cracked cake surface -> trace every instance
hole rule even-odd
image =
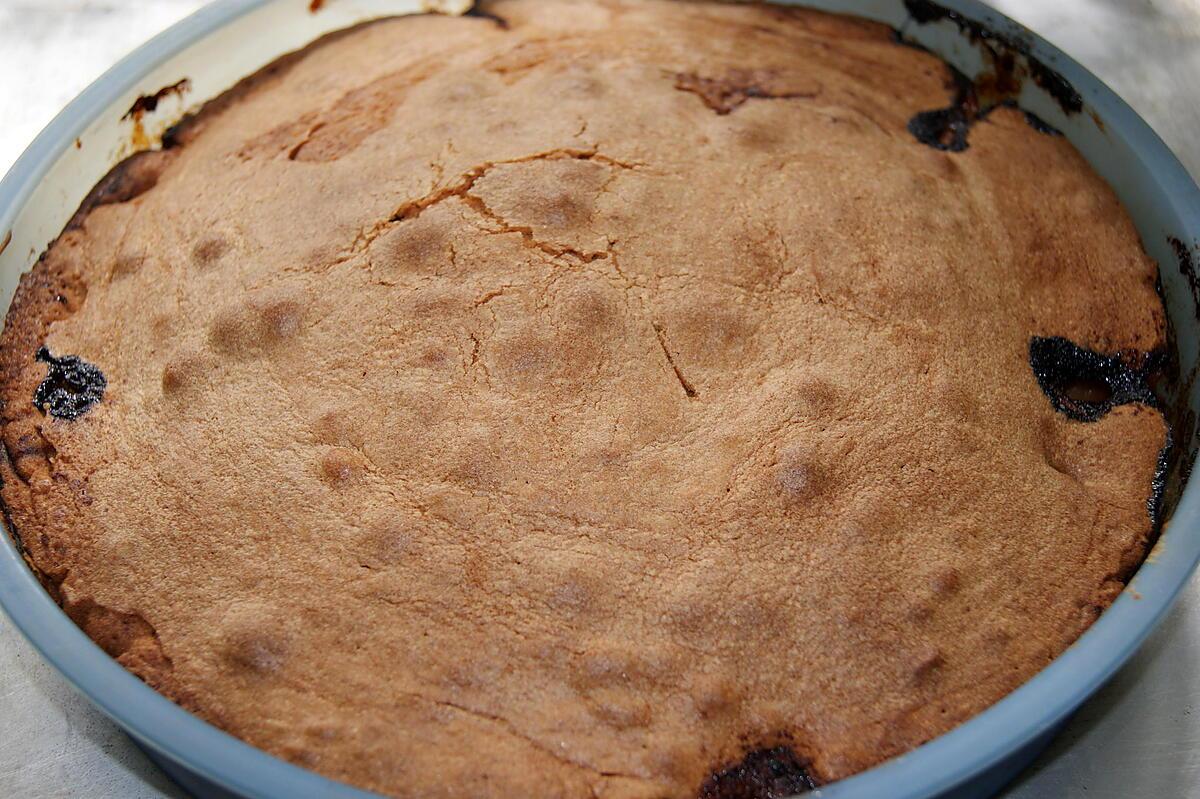
[[[1115,408],[1051,401],[1030,364],[1031,346],[1061,359],[1086,350],[1111,371],[1163,348],[1165,327],[1152,264],[1116,197],[1064,139],[1033,128],[1019,109],[1000,106],[971,124],[962,146],[938,150],[908,130],[914,115],[946,107],[957,89],[947,66],[875,24],[804,10],[663,0],[500,0],[476,17],[421,16],[380,21],[329,37],[250,78],[181,126],[166,147],[121,164],[20,284],[1,341],[4,507],[33,564],[72,618],[127,668],[193,712],[259,747],[340,780],[401,797],[778,797],[853,774],[949,730],[1027,680],[1071,643],[1119,593],[1151,536],[1151,482],[1168,432],[1148,393],[1128,390]]]

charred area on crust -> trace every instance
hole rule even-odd
[[[700,795],[709,799],[721,799],[727,797],[783,797],[805,792],[815,787],[817,782],[808,771],[810,763],[785,746],[759,748],[749,752],[741,761],[723,768],[705,780]],[[140,617],[127,617],[123,615],[108,620],[117,628],[88,634],[99,641],[105,638],[114,642],[112,655],[129,648],[122,643],[129,639],[142,639],[147,631],[143,628]],[[667,345],[662,343],[663,350],[687,396],[691,397],[696,394],[674,363]],[[164,146],[173,147],[183,143],[173,132],[170,136],[170,143],[164,142]],[[398,217],[408,219],[408,213],[419,214],[422,206],[416,205]],[[126,627],[133,629],[133,633],[126,634]],[[768,96],[752,94],[748,97]],[[743,98],[737,105],[747,101]]]
[[[1081,97],[1071,84],[1057,72],[1035,58],[1028,57],[1028,67],[1035,82],[1052,96],[1064,110],[1070,113],[1081,111],[1083,106]]]
[[[1134,351],[1107,355],[1083,348],[1062,337],[1032,337],[1029,347],[1030,366],[1042,390],[1056,410],[1077,421],[1094,422],[1117,406],[1136,402],[1158,408],[1158,401],[1151,387],[1150,375],[1156,368],[1158,358]]]
[[[755,749],[746,754],[742,760],[712,773],[704,782],[698,794],[698,799],[784,799],[808,792],[819,786],[809,771],[811,762],[799,756],[791,747],[782,745],[769,748]]]
[[[493,23],[502,30],[510,30],[510,25],[508,20],[492,12],[483,10],[479,5],[473,5],[469,10],[462,15],[463,17],[487,20]]]
[[[918,24],[927,24],[945,20],[952,22],[975,43],[981,44],[991,61],[998,83],[1010,83],[1022,70],[1048,93],[1067,114],[1077,113],[1083,109],[1082,97],[1066,79],[1034,55],[1029,42],[1015,36],[995,32],[955,11],[928,0],[905,0],[904,6],[912,20]]]
[[[943,20],[951,21],[976,44],[982,45],[986,68],[972,80],[947,63],[951,76],[952,100],[948,107],[918,112],[909,120],[908,129],[920,141],[937,149],[957,152],[967,149],[969,129],[997,107],[1019,108],[1016,99],[1020,92],[1022,78],[1027,76],[1049,93],[1067,115],[1082,111],[1082,98],[1060,75],[1033,56],[1029,44],[1019,39],[994,32],[952,10],[926,0],[906,0],[905,6],[913,23],[927,24]],[[1034,113],[1021,109],[1028,124],[1040,133],[1058,136],[1061,132]],[[893,38],[897,43],[928,52],[923,46],[906,37],[902,30],[895,30]]]
[[[1200,321],[1200,279],[1197,275],[1196,264],[1191,248],[1176,236],[1168,236],[1168,242],[1175,253],[1180,274],[1185,278],[1192,296],[1195,316]]]
[[[989,81],[984,85],[972,80],[951,65],[945,64],[951,76],[947,86],[953,89],[952,101],[944,108],[919,112],[912,117],[907,126],[910,133],[919,141],[936,149],[953,152],[959,152],[969,148],[968,135],[971,128],[997,108],[1004,107],[1021,110],[1027,124],[1040,133],[1058,137],[1062,133],[1034,113],[1019,108],[1015,99],[1004,95],[1005,91],[1016,91],[1016,86],[997,91],[1003,82]],[[989,102],[985,98],[998,96],[1003,98]],[[898,37],[900,43],[912,44]]]
[[[959,152],[968,148],[967,136],[970,128],[981,116],[974,85],[962,72],[947,64],[954,93],[951,103],[945,108],[919,112],[910,119],[907,126],[910,133],[919,141],[938,150]]]
[[[1023,111],[1024,116],[1028,124],[1040,133],[1053,136],[1063,136],[1062,132],[1048,123],[1042,118],[1030,111]]]
[[[190,79],[185,77],[174,83],[160,89],[152,94],[139,96],[127,112],[123,115],[122,119],[136,118],[143,114],[155,111],[160,101],[169,96],[174,95],[181,96],[192,87]]]
[[[102,400],[108,382],[99,368],[74,355],[54,357],[45,346],[36,353],[36,360],[47,363],[49,367],[46,378],[40,383],[35,392],[33,402],[38,409],[60,419],[71,420],[76,419]]]
[[[66,231],[81,228],[87,216],[96,208],[104,205],[125,203],[135,199],[156,186],[163,168],[170,157],[161,151],[146,150],[130,156],[113,167],[84,198],[79,207],[66,226]]]

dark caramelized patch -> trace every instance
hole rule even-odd
[[[990,60],[995,83],[1019,86],[1018,76],[1023,72],[1054,98],[1066,114],[1082,111],[1082,98],[1070,83],[1057,72],[1033,55],[1030,43],[1022,37],[1004,34],[991,30],[959,13],[929,0],[905,0],[905,8],[914,22],[924,24],[945,20],[952,22],[975,43],[982,45],[985,59]]]
[[[68,230],[82,227],[87,215],[98,206],[128,202],[138,197],[156,186],[160,175],[171,156],[164,152],[146,150],[133,155],[114,166],[87,195],[74,215],[66,226]]]
[[[938,150],[958,152],[968,149],[967,135],[971,125],[981,117],[977,96],[973,84],[963,73],[947,65],[950,72],[954,93],[951,104],[945,108],[919,112],[910,119],[907,128],[917,140]]]
[[[1050,94],[1067,113],[1078,112],[1082,110],[1083,105],[1082,98],[1070,83],[1059,73],[1038,60],[1027,56],[1029,71],[1034,82]]]
[[[1191,249],[1183,241],[1176,237],[1170,236],[1168,241],[1175,253],[1180,273],[1185,279],[1188,284],[1193,301],[1196,318],[1200,321],[1200,277],[1197,272],[1196,265]]]
[[[1018,107],[1016,102],[1024,79],[1030,79],[1052,96],[1066,114],[1082,111],[1082,98],[1065,79],[1034,56],[1028,42],[1016,37],[995,32],[952,10],[926,0],[905,0],[905,6],[912,20],[920,25],[945,20],[952,22],[975,44],[980,46],[985,66],[973,80],[969,79],[951,66],[955,91],[953,100],[947,108],[919,112],[909,122],[908,129],[921,142],[938,149],[958,152],[967,149],[967,134],[971,126],[999,106]],[[1042,134],[1058,135],[1059,131],[1034,114],[1024,111],[1027,122]],[[925,49],[897,31],[894,38],[896,42]]]
[[[46,347],[41,347],[37,353],[36,359],[49,365],[48,374],[35,391],[33,402],[37,408],[58,418],[71,420],[77,418],[101,400],[108,382],[99,368],[75,356],[53,357]]]
[[[1149,383],[1149,359],[1140,353],[1122,353],[1106,355],[1079,347],[1067,339],[1059,337],[1047,338],[1033,337],[1029,346],[1030,365],[1040,386],[1056,410],[1078,421],[1096,421],[1114,407],[1131,403],[1141,403],[1156,407],[1157,401]]]
[[[770,749],[758,749],[750,752],[739,762],[712,774],[706,779],[699,792],[699,799],[783,799],[813,790],[818,785],[808,771],[809,762],[801,758],[788,746],[778,746]]]
[[[948,108],[919,112],[909,120],[908,129],[920,142],[940,150],[958,152],[968,148],[967,138],[970,122],[960,108],[952,105]]]
[[[240,80],[232,87],[216,97],[203,103],[199,108],[186,113],[163,133],[161,140],[163,150],[171,150],[187,145],[212,121],[233,105],[274,81],[282,79],[313,50],[352,35],[365,28],[380,23],[377,18],[328,33],[313,41],[309,46],[283,55],[251,75]],[[324,2],[317,2],[318,10]]]
[[[962,18],[958,13],[945,8],[937,4],[923,0],[905,0],[905,7],[911,17],[919,24],[925,24],[947,18],[957,21]]]
[[[1082,377],[1069,383],[1062,389],[1067,398],[1076,403],[1102,404],[1110,401],[1112,397],[1112,391],[1107,382],[1091,377]]]

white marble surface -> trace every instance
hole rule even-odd
[[[1006,799],[1127,799],[1131,797],[1200,798],[1200,584],[1194,579],[1179,605],[1132,662],[1081,711],[1047,753],[1005,793]],[[182,796],[121,733],[70,689],[0,615],[0,797],[149,799]],[[1195,176],[1200,173],[1200,0],[993,0],[994,5],[1050,39],[1103,78],[1155,127]],[[124,53],[202,4],[199,0],[0,0],[0,172],[5,171],[21,150],[67,101]]]

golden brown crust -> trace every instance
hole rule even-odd
[[[1031,336],[1061,336],[1101,352],[1161,348],[1165,329],[1151,264],[1117,199],[1065,140],[1038,133],[1002,107],[974,126],[965,152],[936,152],[907,133],[909,117],[948,102],[945,67],[874,25],[809,11],[654,0],[503,2],[487,7],[508,23],[429,17],[385,21],[330,38],[245,83],[174,134],[174,148],[133,161],[105,185],[21,283],[0,339],[4,504],[33,561],[73,618],[114,657],[169,696],[256,745],[337,778],[395,795],[715,797],[777,750],[821,780],[840,779],[940,734],[1003,696],[1060,653],[1109,604],[1141,557],[1151,528],[1145,505],[1166,429],[1157,410],[1127,404],[1088,424],[1055,413],[1027,363]],[[109,380],[104,400],[73,422],[42,415],[30,401],[47,368],[33,358],[40,345],[96,363]]]

